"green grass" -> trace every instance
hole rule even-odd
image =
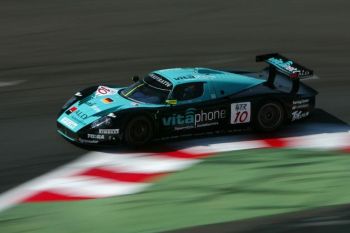
[[[185,171],[170,175],[153,186],[148,191],[133,195],[105,199],[74,202],[68,202],[33,204],[23,204],[0,214],[0,232],[9,233],[18,232],[54,233],[101,232],[122,233],[145,232],[155,232],[192,226],[250,218],[307,209],[316,207],[350,202],[350,168],[350,157],[346,154],[334,152],[303,150],[290,150],[260,149],[226,153],[208,159],[202,163]]]

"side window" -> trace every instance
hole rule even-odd
[[[195,82],[197,83],[191,83],[181,84],[176,86],[173,92],[173,98],[179,101],[184,101],[194,99],[199,97],[203,95],[204,90],[203,85],[203,83]]]

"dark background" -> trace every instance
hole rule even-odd
[[[75,92],[84,87],[96,84],[130,84],[130,77],[135,74],[143,75],[152,70],[172,67],[193,66],[205,66],[215,68],[261,69],[263,64],[255,64],[255,55],[268,52],[279,52],[298,61],[315,70],[320,79],[306,82],[320,91],[317,106],[349,123],[350,119],[349,77],[350,27],[350,2],[345,0],[292,0],[288,1],[274,0],[215,0],[131,0],[125,1],[104,0],[0,0],[0,82],[16,81],[21,80],[20,84],[14,86],[0,87],[0,193],[16,185],[50,170],[87,152],[66,142],[57,135],[55,123],[56,113],[66,100]]]

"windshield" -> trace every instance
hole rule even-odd
[[[145,103],[156,104],[163,104],[167,98],[169,94],[170,90],[161,89],[157,87],[155,87],[147,83],[143,80],[141,80],[124,89],[121,91],[121,95],[127,98],[141,102]]]

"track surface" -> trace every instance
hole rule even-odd
[[[350,122],[349,79],[350,29],[349,1],[341,0],[326,1],[320,0],[296,1],[258,0],[231,1],[187,0],[168,1],[156,0],[132,0],[126,1],[104,0],[97,1],[39,0],[2,0],[0,4],[0,167],[0,193],[16,185],[76,158],[85,151],[67,143],[56,134],[55,127],[56,112],[68,97],[82,87],[103,83],[127,84],[133,74],[144,74],[153,69],[182,66],[207,66],[217,68],[229,68],[258,69],[262,66],[254,63],[254,56],[261,53],[277,51],[293,58],[314,69],[322,79],[307,82],[320,91],[318,107],[349,123]],[[16,85],[10,86],[8,82]]]
[[[350,226],[350,205],[342,205],[340,206],[325,207],[312,210],[298,212],[258,218],[220,224],[216,224],[191,228],[183,230],[170,231],[167,233],[210,233],[214,232],[227,233],[286,233],[302,232],[325,233],[333,232],[338,233],[345,233],[349,232]]]

